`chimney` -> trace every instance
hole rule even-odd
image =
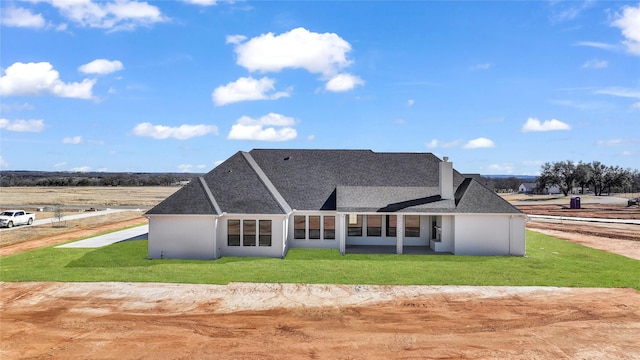
[[[443,157],[443,161],[439,162],[439,186],[441,198],[447,200],[454,199],[453,184],[453,170],[452,163],[448,161],[450,159],[447,157]]]

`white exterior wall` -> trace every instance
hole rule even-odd
[[[439,241],[431,241],[431,249],[437,252],[448,252],[453,253],[455,245],[455,228],[454,226],[455,220],[454,216],[450,215],[445,215],[436,217],[437,221],[437,225],[441,230],[439,235],[437,236]]]
[[[510,216],[510,255],[520,256],[524,256],[526,253],[526,223],[527,219],[526,216]]]
[[[524,231],[524,220],[519,221],[511,219],[516,216],[506,215],[486,215],[474,214],[472,215],[456,215],[454,223],[455,240],[453,252],[457,255],[524,255],[525,244]]]
[[[149,216],[148,257],[155,259],[165,258],[184,259],[215,259],[216,257],[214,242],[214,235],[216,216],[162,216]]]
[[[242,215],[228,214],[223,216],[218,220],[217,235],[217,248],[218,256],[236,256],[259,257],[283,257],[286,253],[285,232],[286,234],[286,221],[287,219],[285,215]],[[242,246],[242,223],[241,226],[241,237],[240,246],[229,246],[228,241],[227,232],[228,220],[272,220],[271,246]],[[256,223],[256,231],[259,232],[258,223]],[[257,238],[255,243],[258,244]]]

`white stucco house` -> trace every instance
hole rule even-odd
[[[428,252],[468,255],[525,255],[525,217],[523,213],[480,183],[455,171],[446,157],[444,161],[429,153],[378,153],[367,150],[327,150],[255,149],[248,152],[238,152],[208,173],[194,180],[147,212],[149,223],[148,254],[150,258],[214,259],[224,256],[251,256],[284,257],[290,248],[336,248],[343,254],[353,249],[365,247],[393,247],[399,255],[409,249],[422,249]]]
[[[523,183],[519,186],[518,193],[532,194],[537,192],[537,183],[533,182],[529,182],[527,183]],[[559,194],[562,192],[559,186],[554,184],[546,185],[543,190],[538,193],[543,194],[549,194],[547,195],[555,194]]]

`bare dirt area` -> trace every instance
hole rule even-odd
[[[517,207],[526,214],[535,215],[544,215],[553,216],[572,217],[595,218],[622,219],[640,219],[640,207],[636,206],[627,206],[623,204],[597,204],[582,204],[580,209],[572,209],[568,205],[555,204],[533,205],[518,205]]]
[[[640,225],[575,221],[563,219],[530,219],[527,225],[528,229],[583,245],[640,260]],[[545,205],[531,205],[517,206],[520,210],[530,215],[542,215],[570,217],[621,219],[640,219],[640,208],[636,206],[592,204],[583,205],[581,209],[569,209],[568,206],[549,204]]]
[[[171,359],[453,359],[636,359],[640,358],[640,292],[630,289],[603,289],[530,287],[388,286],[265,284],[194,285],[178,284],[88,283],[1,283],[2,331],[0,335],[0,354],[1,358],[128,359],[156,358]]]

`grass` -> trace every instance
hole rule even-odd
[[[147,260],[147,241],[133,241],[115,244],[99,249],[58,249],[49,247],[0,258],[0,281],[104,281],[127,282],[164,282],[226,284],[232,282],[315,283],[349,284],[448,285],[476,285],[590,287],[628,287],[640,290],[640,261],[586,247],[533,232],[527,231],[527,257],[480,257],[445,255],[371,255],[349,254],[341,256],[337,250],[315,249],[291,249],[285,259],[224,257],[215,261],[179,260]]]

